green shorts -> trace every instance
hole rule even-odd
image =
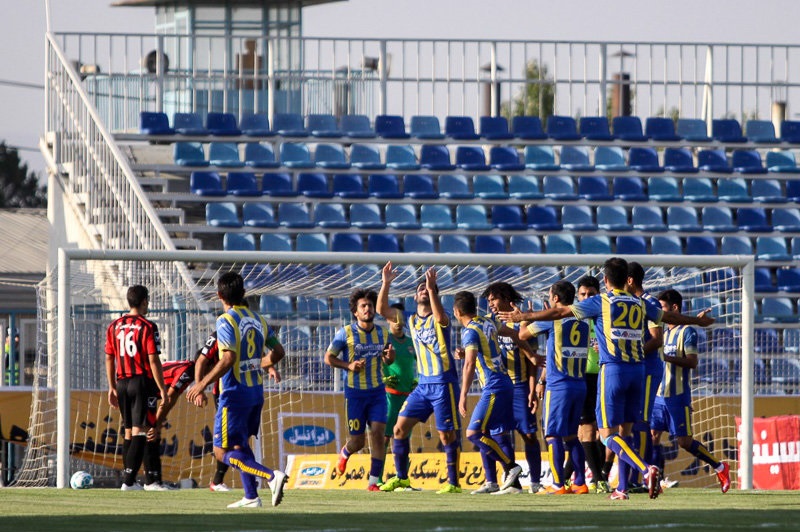
[[[385,434],[388,438],[393,436],[393,429],[398,417],[398,414],[402,407],[407,397],[405,396],[386,393],[388,409],[387,416],[386,430]]]

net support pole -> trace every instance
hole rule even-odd
[[[741,403],[741,423],[739,429],[740,444],[738,482],[740,490],[753,490],[753,431],[754,409],[754,358],[753,354],[754,344],[754,312],[752,302],[754,298],[754,262],[750,261],[743,266],[742,273],[742,332],[741,391],[740,395]]]
[[[70,274],[70,259],[65,249],[60,248],[58,254],[58,347],[57,358],[58,362],[57,393],[57,447],[57,469],[56,488],[67,488],[69,480],[70,415],[70,345],[71,341],[70,318],[70,290],[69,286]]]

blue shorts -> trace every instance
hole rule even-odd
[[[664,363],[659,356],[647,356],[644,363],[645,369],[644,400],[642,420],[646,423],[650,421],[656,395],[664,374]]]
[[[513,388],[491,391],[484,390],[474,409],[467,429],[485,434],[495,433],[495,434],[511,431],[514,426],[514,421],[511,410],[513,399]]]
[[[544,400],[544,433],[546,437],[565,437],[577,434],[586,393],[586,386],[584,381],[579,382],[565,382],[546,388]]]
[[[258,434],[263,402],[251,406],[225,405],[219,407],[215,414],[213,442],[214,446],[230,450],[236,446],[249,447],[249,438]]]
[[[388,407],[385,389],[381,386],[370,390],[359,390],[347,389],[345,393],[345,397],[347,420],[350,435],[359,435],[364,433],[368,423],[387,423]]]
[[[407,398],[399,413],[399,417],[413,418],[425,423],[432,412],[435,416],[436,429],[443,432],[460,429],[460,420],[458,410],[458,404],[460,393],[458,383],[427,383],[418,385]]]
[[[691,414],[692,410],[691,403],[691,397],[681,396],[665,398],[661,397],[656,397],[652,418],[650,424],[652,430],[657,431],[665,431],[675,437],[688,436],[692,436]]]
[[[617,364],[611,363],[601,365],[598,384],[598,401],[596,409],[598,428],[611,428],[626,423],[633,423],[641,419],[643,409],[645,372],[644,364],[640,363],[630,364],[623,363]]]

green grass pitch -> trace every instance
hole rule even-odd
[[[134,531],[186,531],[324,530],[329,531],[372,530],[376,531],[413,530],[449,531],[454,530],[509,530],[534,531],[667,529],[671,531],[684,530],[800,530],[800,492],[748,492],[732,491],[724,495],[713,489],[672,488],[656,500],[649,500],[647,495],[634,494],[629,501],[608,501],[604,495],[537,496],[529,494],[500,496],[438,495],[432,492],[376,493],[356,491],[287,490],[282,504],[276,508],[269,506],[269,491],[262,490],[264,508],[228,510],[225,505],[242,497],[242,492],[216,493],[201,489],[166,492],[123,492],[109,489],[69,490],[0,488],[0,530],[84,532],[93,530]]]

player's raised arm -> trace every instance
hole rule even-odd
[[[695,325],[703,327],[708,327],[717,321],[711,317],[705,315],[691,316],[671,311],[665,311],[663,313],[661,321],[665,323],[677,325]]]
[[[439,325],[444,326],[449,325],[450,321],[447,313],[443,306],[439,295],[437,283],[437,274],[434,267],[430,267],[426,272],[425,276],[426,288],[429,298],[432,312],[434,319]]]
[[[497,315],[500,320],[505,321],[517,322],[528,321],[553,321],[571,316],[573,315],[572,311],[568,306],[562,307],[554,307],[540,311],[530,312],[522,312],[521,309],[512,303],[513,311],[498,312]]]
[[[398,314],[401,310],[390,307],[389,300],[389,290],[392,282],[398,275],[398,271],[393,268],[391,261],[388,261],[382,269],[382,282],[376,305],[376,312],[382,316],[388,321],[393,322],[398,322]]]

